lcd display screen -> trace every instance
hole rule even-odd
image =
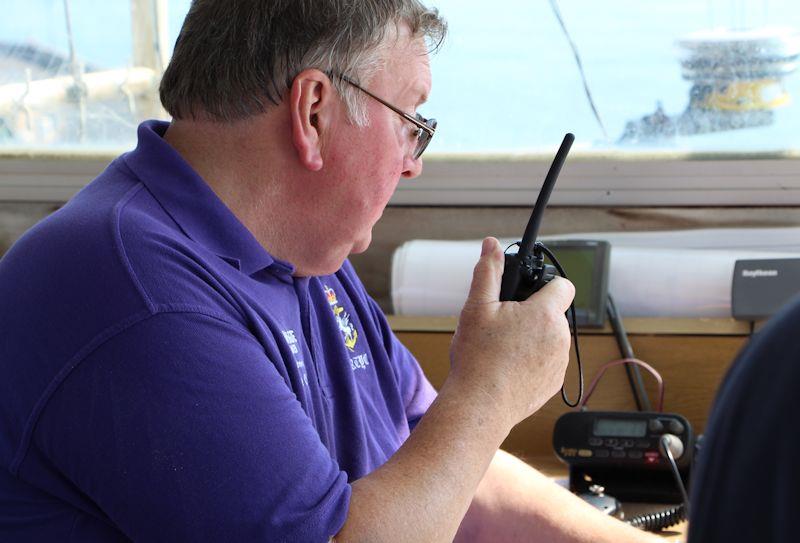
[[[598,310],[592,306],[594,301],[592,298],[593,291],[596,287],[593,283],[594,274],[598,273],[596,266],[596,246],[577,247],[561,246],[557,243],[551,243],[547,245],[553,245],[556,256],[570,280],[575,285],[575,296],[574,301],[576,308],[587,310]]]
[[[647,429],[647,422],[643,420],[609,419],[597,419],[594,426],[594,435],[601,437],[645,437]]]
[[[550,240],[545,243],[555,255],[568,277],[575,287],[575,295],[574,302],[576,313],[576,319],[579,326],[587,326],[602,327],[605,321],[607,288],[609,268],[610,245],[606,241],[592,240]],[[552,264],[548,257],[547,262]]]

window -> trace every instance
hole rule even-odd
[[[531,205],[564,132],[574,132],[577,140],[550,202],[563,205],[793,205],[800,203],[800,129],[800,78],[795,72],[800,55],[800,5],[790,0],[675,0],[668,2],[645,2],[634,0],[509,0],[493,4],[493,10],[480,0],[438,0],[436,4],[449,20],[451,33],[442,51],[432,59],[434,91],[422,113],[436,116],[440,127],[431,147],[424,180],[402,184],[394,203],[415,204]]]
[[[564,0],[505,0],[488,13],[485,2],[474,0],[438,0],[437,4],[450,21],[451,39],[433,60],[434,86],[430,108],[442,126],[432,150],[449,153],[535,153],[556,147],[567,130],[576,133],[578,151],[625,154],[696,152],[727,154],[779,152],[800,147],[800,79],[795,72],[800,55],[800,5],[790,0],[675,0],[668,2]],[[581,59],[587,92],[575,55]],[[588,94],[598,113],[594,116]]]
[[[432,58],[434,91],[421,113],[436,117],[440,126],[426,157],[426,170],[421,179],[400,185],[394,204],[530,204],[564,132],[575,132],[577,140],[552,199],[556,205],[787,205],[800,203],[800,165],[795,158],[800,146],[800,79],[795,72],[800,56],[800,6],[789,0],[675,0],[671,2],[644,2],[633,0],[505,0],[490,8],[481,0],[427,0],[438,7],[450,24],[450,34],[442,50]],[[135,144],[135,126],[144,118],[165,116],[157,100],[157,84],[190,0],[33,0],[0,21],[0,199],[64,199],[97,173],[110,158]]]
[[[135,126],[144,118],[165,116],[158,101],[157,88],[164,65],[169,58],[168,3],[164,0],[134,0],[107,2],[95,0],[34,0],[0,19],[0,147],[10,151],[72,153],[86,152],[112,154],[130,146],[135,137]]]

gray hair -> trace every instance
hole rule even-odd
[[[200,112],[219,122],[232,122],[265,112],[270,105],[278,105],[298,73],[307,68],[316,68],[328,74],[346,104],[353,122],[363,126],[368,122],[363,95],[342,80],[343,75],[365,84],[382,65],[386,44],[403,25],[410,30],[411,38],[424,38],[432,52],[439,47],[446,33],[446,24],[435,8],[427,8],[418,0],[193,0],[177,40],[173,55],[160,84],[160,98],[165,109],[176,119],[193,118]]]

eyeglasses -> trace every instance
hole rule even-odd
[[[415,149],[413,155],[414,160],[418,160],[427,147],[435,133],[437,122],[435,119],[427,119],[423,117],[418,113],[413,116],[408,114],[363,88],[359,85],[347,77],[342,75],[340,78],[398,114],[406,120],[416,126],[417,130],[416,136],[417,140]]]

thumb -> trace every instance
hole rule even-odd
[[[542,288],[535,296],[531,296],[526,302],[537,303],[542,300],[548,299],[558,307],[561,313],[565,313],[569,308],[575,296],[575,288],[572,282],[562,277],[556,276]]]
[[[483,239],[481,256],[474,269],[472,281],[467,302],[480,304],[494,302],[498,302],[500,293],[502,276],[504,265],[504,257],[498,240],[492,237]]]

